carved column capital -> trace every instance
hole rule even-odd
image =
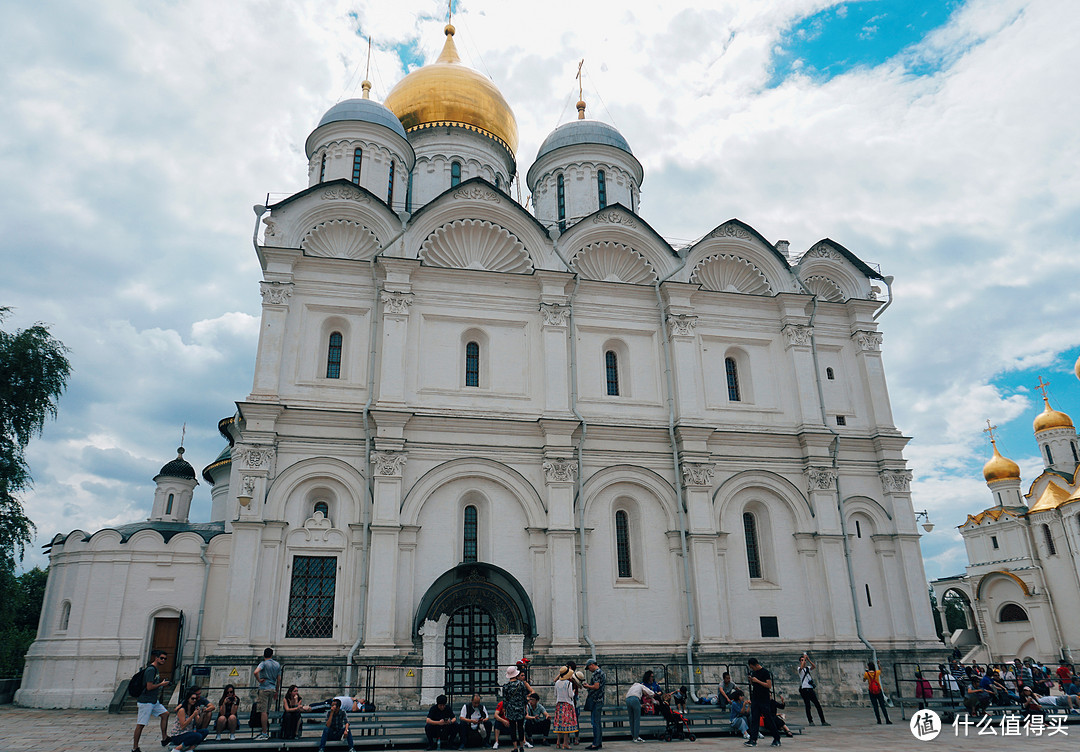
[[[273,447],[263,445],[237,444],[233,450],[233,457],[240,468],[260,472],[271,473],[276,452]]]
[[[852,333],[852,338],[859,350],[863,352],[879,352],[883,341],[882,332],[862,330]]]
[[[879,473],[883,489],[887,493],[910,493],[910,484],[913,478],[912,472],[905,470],[884,470]]]
[[[712,463],[682,462],[683,485],[687,487],[691,486],[708,487],[712,485],[715,467]]]
[[[568,321],[570,309],[568,305],[559,303],[540,303],[540,309],[543,319],[543,323],[545,327],[565,327]]]
[[[407,460],[407,454],[404,452],[373,452],[371,456],[373,474],[376,476],[387,477],[402,477],[404,467]]]
[[[697,316],[686,314],[669,314],[667,320],[669,327],[671,337],[692,337],[698,320]]]
[[[413,301],[413,295],[410,293],[394,292],[383,292],[381,298],[383,305],[384,314],[395,315],[408,315],[409,309]]]
[[[292,295],[293,283],[260,281],[260,294],[263,300],[263,305],[268,306],[288,306],[289,299]]]
[[[570,459],[552,457],[546,458],[542,466],[545,473],[545,479],[548,484],[569,483],[573,483],[575,479],[577,471],[577,465],[575,461]]]
[[[797,346],[809,346],[811,336],[813,332],[812,327],[806,325],[789,323],[784,326],[781,331],[786,338],[788,347]]]
[[[804,470],[810,491],[822,491],[834,489],[838,474],[832,467],[809,467]]]

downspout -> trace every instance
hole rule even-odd
[[[871,653],[875,668],[878,664],[877,649],[864,637],[850,548],[843,507],[838,460],[839,444],[839,434],[828,423],[813,325],[816,317],[818,302],[818,296],[807,288],[797,273],[793,271],[793,276],[805,293],[812,296],[812,307],[809,322],[811,351],[821,418],[824,426],[834,437],[830,446],[831,462],[835,478],[836,499],[842,537],[843,548],[852,600],[857,638]],[[890,285],[890,298],[889,303],[893,302]]]
[[[569,272],[574,274],[575,283],[568,300],[570,349],[570,382],[571,412],[579,422],[581,429],[580,437],[576,447],[576,463],[577,467],[575,500],[578,506],[579,520],[580,616],[583,637],[590,649],[591,660],[595,661],[597,657],[596,648],[589,631],[587,585],[586,548],[585,541],[586,535],[583,484],[583,447],[587,435],[588,423],[578,409],[577,356],[575,318],[573,305],[580,283],[580,275],[562,255],[558,248],[558,236],[552,232],[553,251]]]
[[[656,295],[665,363],[665,372],[667,388],[668,422],[668,430],[671,447],[679,526],[684,586],[689,635],[685,648],[690,697],[695,703],[698,699],[694,680],[693,659],[693,647],[696,640],[696,625],[692,595],[681,470],[675,426],[674,387],[672,368],[670,337],[666,326],[667,320],[661,290],[661,285],[683,269],[687,261],[683,257],[679,266],[667,275],[654,283],[654,290]]]
[[[199,658],[202,632],[210,571],[210,562],[206,555],[208,550],[209,542],[204,541],[200,551],[200,558],[204,565],[204,580],[200,602],[192,663],[197,665]]]
[[[345,685],[351,692],[352,682],[353,660],[363,640],[365,627],[366,607],[370,561],[370,536],[371,508],[374,502],[373,489],[373,478],[370,470],[372,445],[369,417],[374,398],[376,356],[377,358],[377,337],[382,285],[376,270],[377,259],[383,252],[405,234],[404,220],[402,231],[380,248],[370,260],[370,266],[374,290],[372,312],[370,321],[369,340],[367,398],[362,410],[364,438],[364,472],[367,495],[366,503],[362,503],[362,536],[365,544],[361,561],[360,593],[358,609],[357,635],[347,654]]]

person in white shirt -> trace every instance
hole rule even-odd
[[[479,694],[474,694],[470,702],[463,705],[459,715],[459,734],[460,744],[459,749],[463,749],[467,742],[472,746],[471,736],[475,741],[480,739],[481,729],[483,729],[483,745],[487,745],[491,736],[492,724],[488,718],[488,714]]]
[[[629,720],[631,734],[633,742],[641,743],[645,740],[640,737],[640,733],[641,701],[643,696],[653,697],[656,693],[648,687],[638,681],[630,687],[626,695],[626,704]]]

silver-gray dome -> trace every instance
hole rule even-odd
[[[325,113],[319,122],[317,128],[332,122],[343,121],[364,121],[384,126],[391,129],[401,137],[406,139],[406,132],[400,120],[385,106],[375,101],[368,99],[358,99],[354,98],[337,103]]]
[[[587,120],[574,120],[557,127],[545,140],[539,148],[536,159],[538,161],[547,154],[561,147],[582,144],[593,144],[613,146],[633,156],[629,144],[619,131],[609,124],[599,121]]]

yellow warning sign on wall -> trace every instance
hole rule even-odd
[[[232,669],[229,674],[230,677],[237,677],[240,675],[239,674],[236,668],[232,668]]]
[[[409,677],[414,677],[414,672],[412,669],[408,669],[407,672],[406,676]]]

